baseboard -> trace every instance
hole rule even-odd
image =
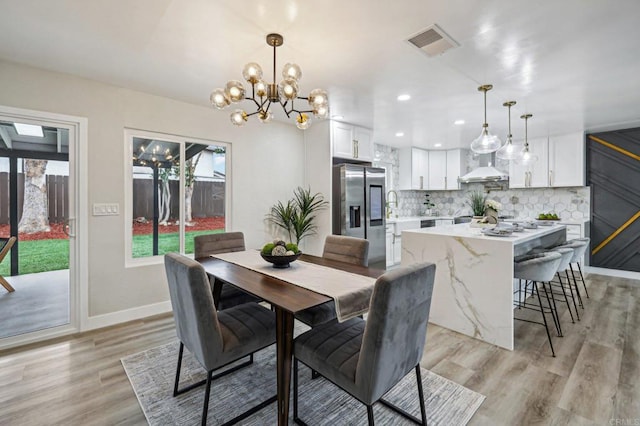
[[[586,273],[590,273],[608,276],[626,278],[631,279],[640,280],[640,272],[627,271],[614,269],[602,268],[588,266],[584,268]]]
[[[86,331],[101,328],[139,319],[172,311],[171,302],[169,301],[148,305],[96,316],[88,317],[85,323],[84,323],[81,331]]]

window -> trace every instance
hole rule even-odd
[[[228,184],[229,144],[140,131],[126,130],[128,161],[131,170],[127,184],[126,230],[129,242],[127,260],[143,260],[173,252],[192,254],[194,250],[193,238],[197,235],[225,231],[227,211],[229,207]]]

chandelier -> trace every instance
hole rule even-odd
[[[489,133],[488,129],[488,125],[486,117],[486,92],[492,89],[493,85],[487,84],[478,87],[478,91],[482,91],[484,94],[484,119],[483,128],[480,135],[471,142],[471,150],[480,154],[484,154],[493,152],[499,149],[502,143],[498,137]]]
[[[268,45],[273,47],[273,83],[266,83],[263,79],[263,71],[259,64],[252,62],[245,65],[242,72],[243,77],[251,86],[251,95],[248,97],[242,82],[233,79],[227,83],[224,89],[215,89],[210,96],[210,100],[213,106],[219,109],[224,109],[232,103],[239,103],[246,100],[253,102],[256,111],[249,113],[242,109],[237,109],[232,112],[230,118],[234,125],[241,126],[253,115],[257,115],[259,120],[265,124],[273,119],[272,104],[280,104],[288,118],[295,118],[296,126],[303,130],[308,128],[311,123],[309,114],[313,114],[317,118],[328,118],[328,96],[326,91],[322,89],[313,89],[307,97],[298,96],[299,89],[298,84],[302,76],[301,68],[297,64],[291,63],[285,64],[282,73],[282,80],[276,85],[276,48],[283,44],[283,35],[273,33],[266,36],[266,41]],[[307,101],[309,109],[303,110],[293,104],[295,100]]]

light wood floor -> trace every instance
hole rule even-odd
[[[581,321],[572,325],[566,315],[563,319],[564,338],[554,338],[557,358],[551,357],[544,329],[540,326],[517,322],[516,351],[510,352],[435,326],[430,326],[422,366],[487,396],[470,424],[496,425],[535,424],[607,424],[640,424],[640,281],[592,275],[589,280],[590,299],[586,299]],[[175,336],[172,316],[164,315],[48,342],[0,352],[0,425],[80,425],[147,424],[120,362],[121,357],[171,341]],[[632,423],[614,423],[617,418]]]

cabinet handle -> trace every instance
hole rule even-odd
[[[419,189],[423,189],[423,185],[424,177],[422,176],[420,176],[420,182]]]
[[[354,155],[354,158],[358,158],[359,156],[359,151],[358,140],[353,140]]]
[[[393,234],[392,244],[395,244],[396,238],[395,231]]]
[[[532,177],[532,172],[530,171],[526,173],[528,174],[527,185],[529,187],[531,187]]]
[[[444,189],[448,189],[447,186],[447,178],[445,175],[444,180]]]
[[[548,186],[550,187],[552,186],[553,176],[553,172],[551,169],[549,172],[549,181]]]

